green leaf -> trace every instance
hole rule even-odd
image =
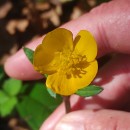
[[[0,80],[2,80],[5,74],[3,67],[4,66],[0,66]]]
[[[24,47],[23,49],[27,57],[32,64],[33,62],[34,51],[28,48]]]
[[[34,99],[41,103],[49,109],[53,111],[61,102],[62,100],[60,96],[58,94],[56,98],[51,97],[49,93],[47,91],[45,84],[41,83],[36,83],[33,87],[33,88],[29,96]]]
[[[32,90],[31,90],[29,95],[23,97],[25,98],[22,98],[22,101],[18,103],[16,108],[18,111],[18,112],[20,115],[27,123],[31,128],[33,130],[38,130],[42,124],[43,122],[54,110],[61,102],[62,100],[60,96],[58,94],[56,98],[52,98],[49,94],[46,89],[46,86],[42,83],[41,82],[39,83],[40,82],[36,83],[32,86]]]
[[[32,86],[30,82],[26,83],[23,83],[19,94],[25,95],[23,94],[27,95],[27,94],[30,90],[31,88],[32,90],[31,86]]]
[[[17,95],[20,91],[22,86],[22,81],[20,80],[18,80],[10,78],[11,79],[6,80],[3,85],[3,89],[8,95],[13,96]]]
[[[56,93],[55,93],[49,88],[47,88],[47,90],[51,97],[52,96],[54,98],[56,98]]]
[[[31,128],[31,130],[39,130],[39,129],[43,122],[51,113],[52,112],[48,109],[42,104],[34,99],[30,97],[24,97],[23,101],[17,105],[17,109],[20,115],[28,124]],[[43,98],[42,100],[44,100]]]
[[[81,89],[77,90],[76,94],[80,96],[87,97],[96,95],[103,91],[103,88],[100,87],[95,85],[90,85],[86,87]]]
[[[0,91],[0,104],[1,104],[7,101],[9,98],[7,94],[1,90]]]
[[[0,113],[2,117],[4,117],[10,114],[14,108],[17,103],[18,102],[16,97],[12,97],[10,98],[5,102],[1,104],[0,105]]]

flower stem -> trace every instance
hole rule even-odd
[[[63,96],[63,99],[65,106],[66,113],[69,113],[71,108],[70,103],[70,96]]]

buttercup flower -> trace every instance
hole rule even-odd
[[[96,42],[93,37],[89,32],[85,30],[81,30],[77,35],[73,41],[73,36],[71,32],[69,30],[62,28],[58,28],[53,31],[48,33],[45,37],[42,42],[36,49],[34,53],[33,63],[35,70],[36,70],[42,74],[48,74],[48,76],[46,82],[47,87],[54,91],[56,93],[62,95],[69,95],[74,94],[77,90],[85,87],[91,83],[97,73],[98,67],[97,60],[96,62],[95,58],[97,54],[97,47]]]

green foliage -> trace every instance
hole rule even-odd
[[[4,117],[10,114],[13,110],[18,101],[17,94],[19,93],[22,86],[22,82],[20,80],[10,79],[12,78],[5,80],[3,84],[2,85],[2,89],[0,91],[0,114],[3,118]]]
[[[13,79],[9,79],[5,81],[3,85],[3,90],[10,96],[14,96],[18,94],[19,93],[22,86],[22,82],[19,80]]]
[[[56,93],[55,93],[49,88],[47,88],[48,93],[54,98],[56,98]]]
[[[58,105],[61,103],[61,99],[58,95],[56,99],[52,98],[49,94],[46,89],[46,86],[42,83],[37,83],[35,84],[34,84],[33,88],[28,96],[25,96],[23,100],[17,104],[17,109],[23,119],[25,119],[28,124],[29,124],[32,129],[33,130],[38,130],[41,124],[50,114],[57,106]]]
[[[30,98],[31,97],[43,104],[43,105],[47,107],[51,110],[54,110],[57,105],[61,102],[61,97],[57,95],[57,98],[56,99],[52,98],[48,92],[47,92],[45,84],[41,83],[36,83],[38,84],[35,84],[33,89],[32,90],[30,94]]]
[[[5,75],[4,70],[2,66],[0,66],[0,80],[2,80],[4,76]]]
[[[41,125],[43,122],[48,116],[51,112],[47,107],[43,106],[44,105],[34,99],[28,96],[27,96],[25,97],[24,97],[23,101],[17,105],[17,109],[22,118],[27,122],[32,129],[33,130],[38,130]]]
[[[18,80],[10,78],[7,77],[4,72],[3,67],[0,67],[0,116],[3,117],[10,116],[14,114],[19,114],[20,117],[25,120],[27,124],[31,127],[30,129],[34,130],[38,130],[41,125],[43,122],[61,102],[61,97],[57,95],[57,97],[55,98],[51,97],[49,93],[48,93],[45,85],[43,84],[45,83],[37,82],[23,82],[20,80]]]
[[[33,63],[33,59],[34,51],[28,48],[24,47],[23,49],[27,57],[31,63]]]
[[[76,93],[77,95],[85,97],[93,96],[98,94],[103,91],[103,88],[100,87],[95,85],[90,85],[82,89],[79,89]]]
[[[0,90],[0,104],[2,104],[8,100],[9,98],[7,94],[6,96],[6,93]]]
[[[0,113],[2,117],[4,117],[10,114],[14,108],[17,103],[18,102],[17,97],[11,97],[9,98],[8,96],[8,100],[7,100],[0,104]]]

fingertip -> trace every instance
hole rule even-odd
[[[32,65],[27,58],[23,51],[23,49],[21,49],[21,50],[16,53],[16,54],[12,56],[8,59],[7,60],[4,65],[4,68],[7,75],[13,78],[19,79],[22,80],[30,80],[39,79],[43,77],[43,76],[39,74],[39,73],[35,71]]]
[[[7,60],[4,65],[4,68],[7,75],[13,78],[19,79],[22,80],[35,80],[43,78],[43,76],[39,73],[35,71],[32,65],[28,59],[27,58],[23,50],[23,48],[21,48],[18,52],[9,58]],[[27,44],[26,48],[27,47],[33,50],[37,47],[37,45],[41,43],[44,36],[43,37],[37,38],[38,39],[32,41],[28,44]]]

